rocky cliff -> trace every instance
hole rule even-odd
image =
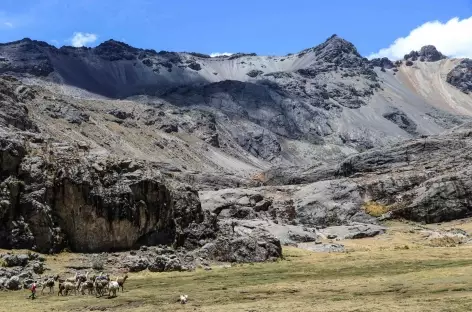
[[[263,231],[250,236],[246,233],[227,233],[212,215],[202,210],[197,190],[162,174],[157,165],[149,162],[121,158],[110,155],[95,155],[90,153],[87,145],[60,142],[39,132],[38,127],[30,118],[28,109],[20,100],[27,102],[34,99],[37,93],[12,77],[0,78],[1,105],[5,108],[0,121],[2,132],[0,140],[0,161],[1,165],[0,184],[0,248],[23,248],[46,252],[57,252],[67,247],[74,251],[91,252],[126,250],[145,245],[165,245],[193,250],[203,247],[209,248],[225,237],[229,249],[228,258],[257,241],[266,242],[256,253],[246,253],[244,257],[238,257],[238,261],[263,261],[281,256],[280,244],[276,239]],[[205,255],[212,259],[218,256],[206,250]],[[245,243],[232,244],[235,239],[244,239]]]

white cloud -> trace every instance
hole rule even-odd
[[[77,47],[81,47],[94,42],[96,41],[98,37],[96,34],[90,33],[75,32],[72,38],[70,39],[72,46]]]
[[[10,28],[13,28],[13,24],[10,22],[5,22],[3,23],[6,27]]]
[[[402,58],[406,54],[413,50],[417,50],[426,45],[433,45],[442,53],[451,57],[472,57],[472,16],[462,20],[456,17],[444,23],[437,21],[428,22],[412,30],[408,36],[396,39],[390,46],[370,55],[368,58],[387,57],[394,60]]]
[[[210,54],[211,57],[226,56],[230,56],[234,53],[224,52],[222,53],[216,52]]]

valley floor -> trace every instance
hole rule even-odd
[[[426,244],[421,233],[423,226],[396,222],[390,224],[387,234],[372,238],[343,242],[350,251],[343,253],[315,253],[288,246],[284,251],[285,259],[275,263],[238,265],[226,268],[215,266],[212,271],[199,270],[185,273],[146,273],[132,274],[125,286],[125,292],[112,299],[89,296],[77,296],[59,297],[55,294],[39,296],[37,300],[27,300],[28,291],[0,292],[0,311],[140,311],[258,311],[410,311],[472,311],[472,245],[467,244],[456,247],[431,247]],[[48,259],[48,264],[54,271],[74,256],[70,254]],[[448,224],[427,226],[443,228],[459,227],[468,231],[472,228],[472,220]],[[189,301],[185,306],[176,302],[180,294],[188,294]]]

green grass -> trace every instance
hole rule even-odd
[[[125,292],[112,299],[83,296],[59,297],[55,294],[40,296],[34,301],[25,299],[28,291],[0,293],[0,311],[90,311],[96,310],[137,312],[152,311],[274,311],[449,311],[469,311],[472,306],[472,282],[469,278],[472,273],[472,250],[467,248],[441,248],[356,252],[345,254],[318,254],[291,248],[285,250],[286,260],[273,263],[234,266],[230,268],[216,268],[212,271],[202,271],[179,273],[144,273],[131,275],[125,287]],[[181,305],[176,302],[180,294],[189,294],[188,305]]]

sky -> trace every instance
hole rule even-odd
[[[0,0],[0,42],[9,42],[27,37],[48,42],[54,45],[95,46],[108,39],[115,39],[140,48],[148,48],[157,50],[198,52],[207,54],[216,53],[254,52],[260,55],[282,55],[296,52],[319,44],[335,33],[355,44],[361,54],[367,57],[386,56],[393,59],[400,58],[409,51],[418,49],[427,44],[436,45],[438,49],[449,56],[472,57],[472,0],[402,0],[390,1],[358,0],[237,0],[231,1],[215,0],[22,0]]]

